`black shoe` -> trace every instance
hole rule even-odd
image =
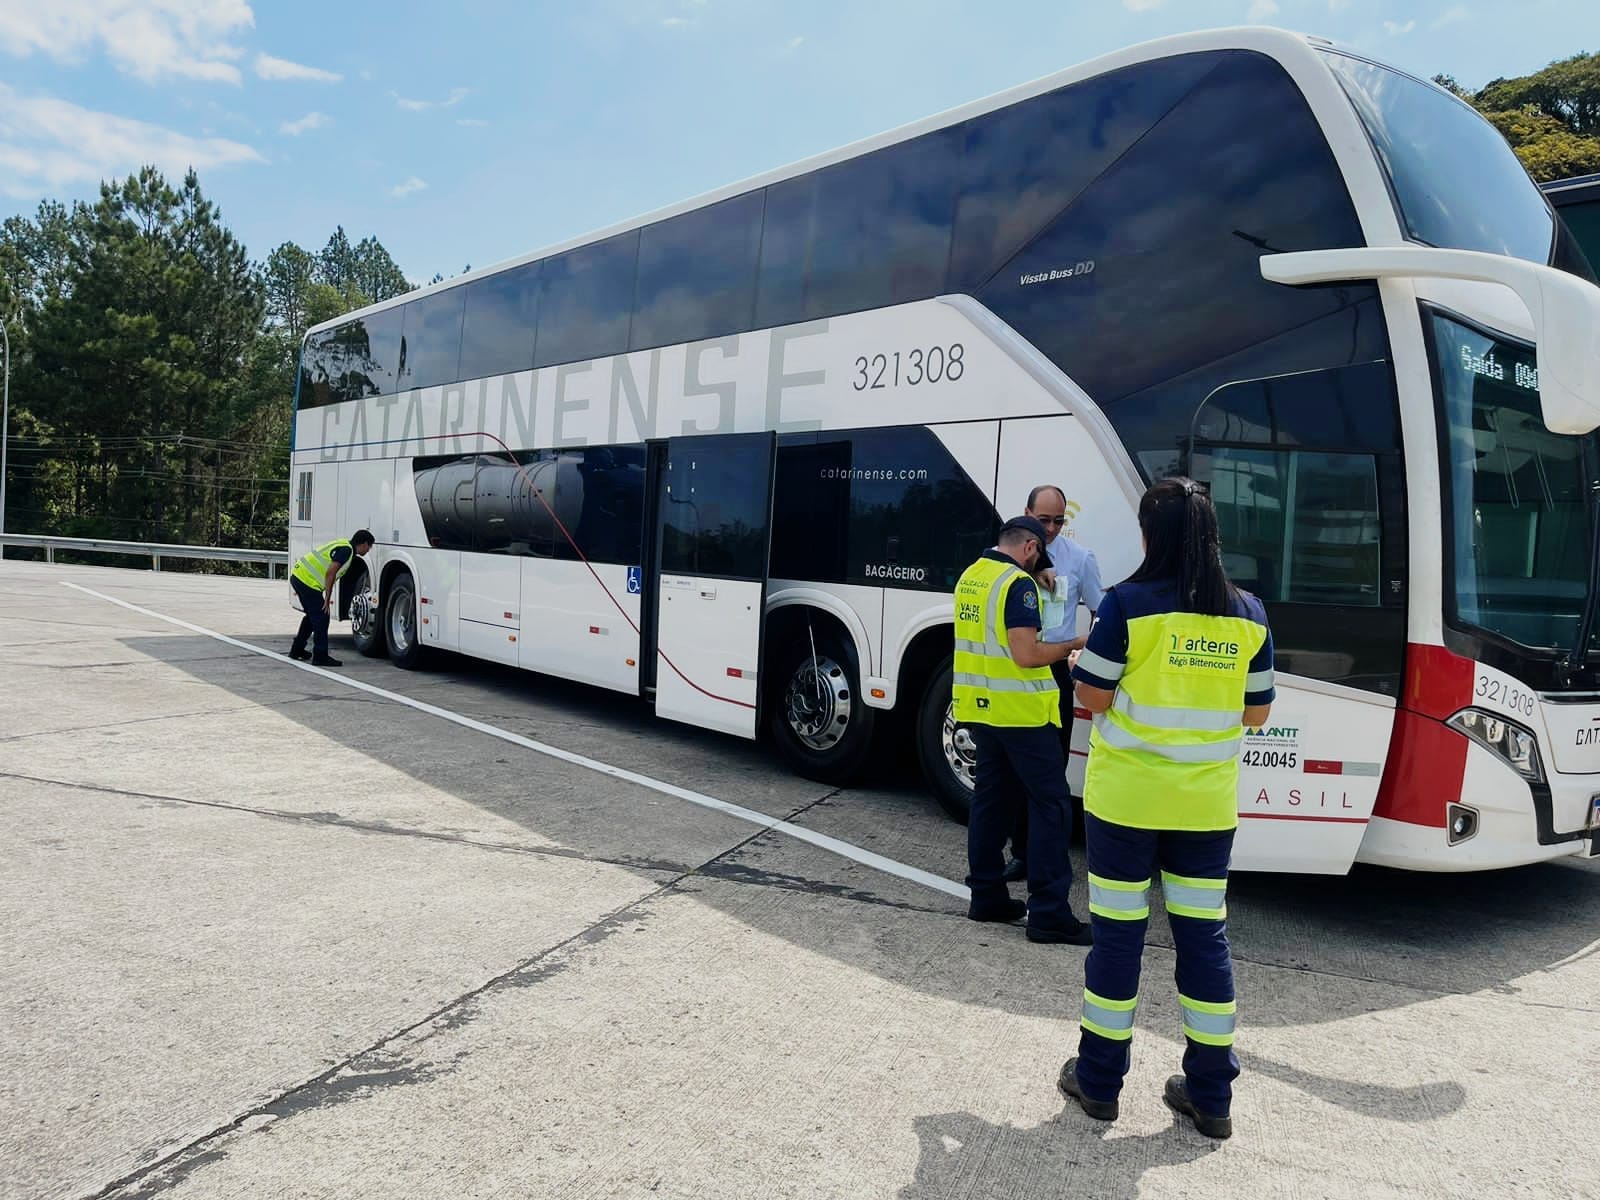
[[[1219,1140],[1230,1139],[1232,1132],[1231,1116],[1214,1116],[1202,1114],[1189,1097],[1184,1075],[1173,1075],[1166,1081],[1163,1098],[1165,1103],[1177,1113],[1190,1117],[1197,1131],[1208,1137]]]
[[[1012,858],[1005,867],[1002,878],[1007,882],[1019,882],[1026,878],[1027,870],[1025,860]]]
[[[339,667],[343,665],[341,660],[336,659],[329,655],[320,655],[312,658],[311,661],[312,665],[327,667]]]
[[[1026,902],[1018,899],[1007,898],[1002,904],[980,906],[975,902],[969,903],[968,918],[973,921],[1006,923],[1014,922],[1023,918],[1027,911]]]
[[[1080,922],[1068,927],[1041,927],[1030,921],[1026,928],[1026,937],[1031,942],[1046,944],[1065,944],[1077,946],[1092,946],[1092,931],[1090,925]]]
[[[1115,1121],[1119,1114],[1119,1104],[1117,1100],[1105,1101],[1095,1100],[1086,1096],[1081,1089],[1076,1074],[1078,1057],[1068,1058],[1061,1071],[1058,1081],[1058,1089],[1065,1095],[1077,1101],[1084,1113],[1093,1119],[1101,1121]]]
[[[288,656],[291,660],[300,661],[310,661],[311,655],[307,650],[291,648],[288,652]]]

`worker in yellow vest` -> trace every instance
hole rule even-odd
[[[289,658],[301,661],[309,660],[316,666],[337,667],[343,663],[328,654],[328,633],[335,583],[348,569],[357,556],[365,556],[374,544],[373,533],[359,528],[348,540],[334,540],[312,550],[298,560],[291,572],[290,582],[304,614],[289,653]],[[312,639],[313,653],[307,654],[307,638]]]
[[[1026,937],[1034,942],[1088,945],[1090,930],[1070,910],[1071,871],[1068,856],[1071,814],[1061,742],[1059,690],[1049,666],[1068,657],[1070,644],[1042,642],[1039,591],[1030,573],[1040,564],[1049,535],[1036,519],[1024,515],[1005,522],[997,544],[964,572],[955,589],[954,719],[968,726],[976,752],[974,793],[968,828],[970,919],[1005,923],[1027,916]],[[1012,898],[1006,885],[1003,850],[1021,804],[1028,805],[1029,849],[1026,857],[1027,903]]]
[[[1261,601],[1231,585],[1222,565],[1217,516],[1206,491],[1191,480],[1171,477],[1148,488],[1137,511],[1146,553],[1136,573],[1106,593],[1085,646],[1072,660],[1077,702],[1095,715],[1085,785],[1086,846],[1093,948],[1086,960],[1079,1050],[1062,1068],[1058,1086],[1093,1118],[1113,1121],[1127,1070],[1154,871],[1158,869],[1176,954],[1176,974],[1185,1040],[1184,1073],[1168,1078],[1163,1099],[1203,1134],[1218,1139],[1230,1137],[1232,1086],[1240,1068],[1234,1049],[1236,999],[1226,924],[1225,888],[1238,814],[1239,755],[1244,727],[1265,724],[1275,694],[1272,638]]]

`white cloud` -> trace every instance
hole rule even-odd
[[[262,53],[257,55],[254,64],[255,73],[263,80],[289,80],[323,82],[340,82],[344,76],[337,73],[293,62]]]
[[[687,19],[680,17],[669,17],[661,20],[660,24],[664,27],[677,29],[687,27],[691,22]]]
[[[1412,19],[1402,23],[1386,20],[1382,24],[1387,34],[1391,36],[1399,36],[1411,32],[1416,26],[1416,21]]]
[[[1464,6],[1457,5],[1447,10],[1430,23],[1430,28],[1434,30],[1441,29],[1453,24],[1472,20],[1472,12]]]
[[[170,78],[238,84],[242,77],[234,63],[244,52],[229,39],[254,26],[253,10],[245,0],[5,0],[0,3],[0,51],[26,58],[37,52],[62,62],[79,62],[91,52],[100,49],[120,70],[148,83]]]
[[[13,196],[30,197],[87,185],[132,172],[149,162],[170,175],[179,175],[191,167],[203,171],[218,167],[265,161],[250,145],[218,137],[196,137],[120,115],[94,111],[53,97],[24,95],[0,83],[0,189]]]
[[[1152,10],[1163,5],[1166,0],[1122,0],[1123,6],[1130,11],[1139,12]]]
[[[331,119],[327,115],[316,111],[312,111],[296,121],[280,123],[280,132],[289,136],[298,136],[302,133],[327,125]]]
[[[422,100],[403,97],[394,92],[390,93],[397,106],[403,110],[416,112],[439,108],[447,108],[456,106],[469,94],[470,88],[454,88],[444,100]]]
[[[390,194],[397,198],[404,198],[412,194],[426,189],[428,185],[425,181],[412,174],[404,182],[390,189]]]
[[[1254,23],[1266,20],[1279,12],[1279,6],[1275,0],[1253,0],[1246,16],[1247,21]]]
[[[460,118],[455,121],[456,125],[464,127],[486,127],[490,124],[488,120],[477,118]]]
[[[1348,6],[1349,0],[1329,0],[1329,11],[1336,13],[1342,11]]]
[[[799,49],[805,40],[803,36],[797,36],[789,39],[783,46],[781,52],[786,55],[794,52]]]

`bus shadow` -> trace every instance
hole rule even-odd
[[[647,806],[613,795],[618,785],[580,780],[565,794],[524,767],[511,745],[474,764],[429,747],[399,744],[381,719],[385,704],[274,703],[274,713],[564,848],[559,852],[649,872],[696,870],[679,887],[805,950],[942,998],[1027,1015],[1072,1019],[1083,951],[1028,944],[1017,927],[970,924],[961,901],[885,876],[856,871],[841,885],[827,860],[812,879],[796,873],[792,849],[763,838],[699,871],[706,830],[671,799]],[[1241,967],[1285,968],[1274,984],[1277,1002],[1249,1008],[1250,1024],[1300,1026],[1411,1005],[1448,993],[1517,993],[1519,981],[1593,950],[1600,919],[1600,862],[1560,861],[1485,875],[1425,875],[1358,867],[1349,877],[1238,875],[1230,882],[1230,936]],[[874,784],[836,791],[794,778],[769,750],[730,737],[660,721],[641,702],[577,684],[441,655],[427,673],[379,678],[381,685],[599,759],[694,788],[711,762],[724,786],[709,793],[780,816],[802,801],[807,825],[954,880],[964,875],[964,835],[890,759]],[[125,644],[194,678],[248,700],[270,703],[286,691],[281,667],[237,657],[197,654],[202,638],[132,638]],[[1263,1060],[1259,1069],[1348,1107],[1427,1112],[1452,1107],[1449,1095],[1352,1095],[1341,1081],[1291,1080],[1294,1071]],[[778,889],[848,902],[828,905],[748,903],[753,889]],[[1156,996],[1170,990],[1163,967],[1148,965],[1153,1019],[1165,1020]],[[1074,848],[1074,910],[1088,910],[1080,845]],[[1167,925],[1159,916],[1150,925],[1150,945],[1171,947]],[[872,843],[873,829],[893,831],[896,841],[888,848]],[[271,634],[247,641],[273,646],[288,639]]]

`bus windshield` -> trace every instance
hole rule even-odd
[[[1586,595],[1591,537],[1585,509],[1592,454],[1586,463],[1585,443],[1594,439],[1553,433],[1542,422],[1538,391],[1538,371],[1533,351],[1526,344],[1490,335],[1439,313],[1430,313],[1427,325],[1432,340],[1445,433],[1447,554],[1454,558],[1446,601],[1452,623],[1478,627],[1530,648],[1567,649],[1575,638]]]
[[[1434,246],[1511,255],[1544,264],[1550,261],[1555,227],[1550,208],[1500,133],[1466,104],[1440,90],[1388,68],[1333,52],[1325,56],[1362,120],[1387,175],[1408,237]]]

